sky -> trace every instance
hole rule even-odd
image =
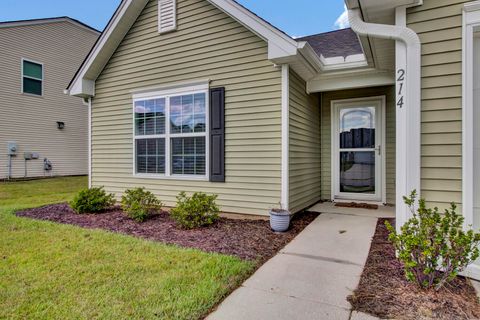
[[[241,0],[237,0],[243,5],[293,37],[299,37],[339,29],[347,26],[343,0]],[[0,21],[6,21],[43,18],[61,16],[68,16],[74,18],[102,31],[121,0],[0,0]]]

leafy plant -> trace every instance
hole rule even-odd
[[[213,224],[219,217],[219,208],[216,203],[217,195],[208,195],[204,193],[194,193],[192,197],[188,197],[185,192],[181,192],[177,197],[177,203],[176,207],[172,209],[170,213],[172,218],[176,221],[177,225],[185,229],[192,229]]]
[[[139,222],[143,222],[151,215],[157,211],[161,210],[162,205],[161,201],[156,198],[154,194],[144,188],[138,188],[134,189],[126,190],[125,194],[122,197],[121,203],[123,211],[125,212],[127,216]]]
[[[434,287],[438,290],[451,281],[471,263],[479,257],[480,234],[476,233],[472,230],[463,231],[464,218],[456,212],[457,206],[453,202],[450,208],[441,215],[438,208],[431,209],[426,207],[425,199],[419,199],[417,210],[415,206],[418,194],[414,190],[409,197],[404,197],[404,201],[410,209],[413,215],[401,229],[401,233],[397,233],[393,226],[386,222],[386,226],[390,232],[389,239],[394,245],[398,253],[399,260],[403,262],[407,279],[426,289]]]
[[[80,214],[89,213],[97,213],[102,212],[108,209],[114,205],[116,201],[113,194],[107,194],[103,187],[94,187],[96,188],[85,189],[80,191],[74,198],[70,205],[76,212]]]

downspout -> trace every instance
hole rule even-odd
[[[415,189],[419,195],[421,188],[420,168],[421,164],[421,41],[415,32],[405,26],[405,8],[397,8],[396,14],[398,23],[403,25],[386,25],[367,23],[363,21],[360,9],[349,9],[349,21],[351,27],[358,35],[397,41],[396,82],[397,80],[396,95],[396,208],[397,230],[413,215],[404,203],[403,197],[408,195]],[[398,21],[402,16],[403,9],[403,21]]]
[[[88,99],[88,188],[92,188],[92,99],[90,96]]]

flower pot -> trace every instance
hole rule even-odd
[[[291,214],[288,210],[284,210],[272,209],[274,210],[270,210],[270,225],[272,230],[276,232],[284,232],[288,230],[289,228],[290,223],[291,219]]]

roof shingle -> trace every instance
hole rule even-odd
[[[319,56],[323,55],[324,58],[338,57],[340,56],[345,57],[358,54],[363,54],[363,50],[359,39],[355,32],[350,28],[330,32],[307,36],[295,39],[298,41],[304,41],[308,42],[317,54]]]

